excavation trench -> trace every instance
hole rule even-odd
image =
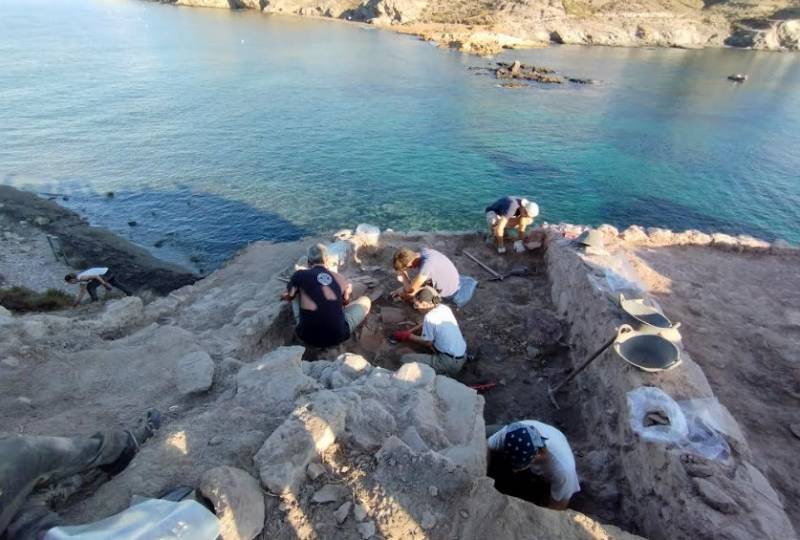
[[[392,301],[388,293],[399,286],[390,265],[395,248],[406,246],[412,249],[428,246],[443,252],[455,263],[462,275],[474,277],[479,283],[472,300],[461,309],[453,309],[467,343],[468,360],[457,380],[478,390],[485,398],[484,419],[487,426],[505,424],[520,419],[535,419],[555,426],[565,433],[572,446],[583,488],[572,500],[571,507],[598,520],[632,530],[637,528],[620,513],[618,484],[605,460],[598,460],[586,431],[583,411],[579,405],[581,393],[570,383],[558,395],[559,410],[553,406],[548,396],[548,384],[562,380],[572,369],[569,325],[558,315],[551,299],[551,287],[543,252],[496,254],[479,234],[445,236],[421,236],[383,237],[381,247],[359,252],[361,265],[350,263],[342,271],[358,292],[373,297],[371,313],[357,335],[338,347],[330,349],[307,348],[304,359],[309,361],[333,358],[344,352],[360,354],[374,365],[393,370],[401,367],[400,358],[404,353],[423,352],[408,345],[391,341],[392,332],[421,323],[422,315],[404,303]],[[278,336],[285,339],[284,345],[299,344],[291,330],[292,319],[287,306],[269,333],[272,344]],[[502,274],[520,267],[528,268],[527,275],[510,277],[500,281],[489,281],[490,274],[465,254],[470,254]],[[541,503],[541,494],[522,486],[510,486],[508,494]]]

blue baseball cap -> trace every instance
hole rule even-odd
[[[546,447],[546,440],[535,427],[529,425],[521,422],[516,422],[509,425],[506,430],[503,448],[503,453],[509,461],[512,468],[518,470],[527,468],[531,463],[540,450]]]

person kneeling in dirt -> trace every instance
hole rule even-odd
[[[532,224],[534,219],[539,213],[539,208],[537,204],[524,198],[507,196],[497,200],[485,209],[487,222],[490,234],[493,238],[498,253],[502,254],[507,251],[504,245],[505,229],[510,228],[517,228],[518,238],[513,245],[516,252],[525,252],[525,229]]]
[[[66,275],[64,279],[67,283],[74,284],[80,284],[80,289],[73,306],[77,307],[80,303],[88,290],[92,302],[98,301],[97,289],[100,285],[104,286],[107,291],[111,291],[113,287],[117,288],[127,296],[133,295],[126,287],[119,283],[113,275],[109,273],[109,269],[105,267],[95,267],[84,271],[78,274],[72,273]]]
[[[401,298],[411,303],[418,291],[427,285],[431,285],[442,298],[450,298],[458,292],[460,285],[460,274],[450,259],[440,252],[433,249],[423,247],[419,252],[406,248],[399,248],[393,256],[393,266],[397,274],[398,280],[402,282],[402,287],[392,292],[392,296]],[[408,271],[415,268],[419,270],[413,279],[408,275]]]
[[[414,308],[419,311],[425,313],[423,323],[408,331],[399,331],[394,333],[393,337],[396,341],[414,343],[432,351],[421,354],[405,354],[399,359],[403,364],[417,362],[431,366],[437,373],[447,375],[452,377],[458,374],[464,365],[466,357],[466,344],[452,310],[447,306],[440,303],[441,300],[436,290],[431,287],[423,287],[416,295],[414,299]],[[421,335],[415,334],[421,330]]]
[[[566,509],[572,496],[580,490],[573,453],[565,436],[557,428],[535,420],[524,420],[512,423],[500,429],[488,438],[488,476],[494,478],[496,488],[501,492],[522,498],[543,506],[558,510]],[[494,431],[492,426],[488,426],[487,433]]]
[[[60,524],[61,520],[36,493],[36,489],[62,481],[72,476],[98,469],[110,475],[115,475],[125,469],[145,441],[152,437],[160,425],[161,414],[157,409],[150,409],[139,421],[136,427],[130,430],[119,430],[96,433],[90,437],[53,437],[26,435],[0,435],[0,537],[21,540],[48,538],[46,531]]]
[[[296,324],[296,334],[301,341],[315,347],[322,348],[334,346],[347,340],[354,331],[365,319],[371,309],[371,301],[365,295],[350,303],[352,286],[342,275],[327,269],[327,248],[320,243],[308,248],[307,258],[310,268],[296,271],[287,285],[287,291],[280,297],[286,301],[291,301]]]

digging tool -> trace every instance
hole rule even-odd
[[[630,325],[622,324],[617,330],[614,336],[605,343],[604,345],[588,358],[569,375],[559,383],[552,387],[548,385],[548,394],[551,401],[556,409],[561,409],[555,399],[555,394],[564,386],[572,380],[587,367],[617,340],[622,334],[634,331]]]
[[[492,275],[496,279],[501,281],[505,278],[503,276],[482,262],[466,251],[463,251],[464,254]]]
[[[529,274],[528,268],[524,266],[512,268],[512,270],[504,274],[500,278],[496,277],[489,278],[488,281],[492,281],[503,280],[509,277],[516,277],[525,276]]]

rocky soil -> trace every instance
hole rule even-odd
[[[634,538],[620,529],[575,512],[557,513],[498,493],[485,475],[484,398],[467,386],[415,363],[395,371],[379,367],[392,359],[327,351],[307,351],[292,344],[288,307],[276,299],[285,285],[279,278],[305,250],[301,243],[274,245],[262,242],[250,246],[227,266],[199,282],[146,305],[137,297],[111,301],[87,311],[15,317],[0,311],[0,358],[0,430],[7,432],[66,435],[126,425],[146,407],[156,406],[167,413],[163,428],[123,473],[106,482],[102,476],[54,490],[50,501],[71,523],[97,519],[125,508],[134,496],[157,496],[175,485],[201,486],[223,517],[226,538],[450,538],[525,537],[548,538]],[[481,349],[479,339],[470,345],[480,351],[487,370],[472,370],[470,376],[483,381],[501,371],[491,361],[527,362],[531,352],[505,340]],[[517,410],[493,409],[491,417],[504,420],[527,412],[517,404]],[[528,384],[508,376],[494,395],[503,396],[502,386],[521,388]],[[379,251],[364,256],[369,262],[384,261],[392,253]],[[485,335],[493,339],[503,338],[510,329],[488,328]],[[371,325],[383,329],[382,316],[375,312]],[[540,338],[545,342],[563,330],[556,321],[553,333]],[[455,243],[474,245],[474,235]],[[353,265],[351,278],[366,272]],[[311,363],[302,359],[311,353],[320,359]],[[468,325],[483,325],[473,314]],[[449,245],[452,240],[425,238]],[[508,323],[498,311],[498,323]]]
[[[797,251],[784,243],[765,244],[752,239],[632,228],[622,233],[605,226],[610,254],[590,256],[569,241],[581,227],[549,226],[545,251],[499,257],[475,234],[384,234],[379,247],[361,249],[359,265],[349,257],[342,271],[376,302],[363,330],[336,350],[305,350],[294,343],[288,307],[277,300],[286,276],[305,251],[305,243],[253,244],[213,275],[146,304],[136,296],[64,313],[16,316],[0,310],[0,431],[66,436],[129,424],[144,409],[153,405],[166,412],[163,428],[120,476],[72,482],[51,494],[50,501],[71,523],[99,519],[127,507],[135,496],[158,496],[175,485],[199,486],[223,518],[224,538],[632,538],[623,528],[655,538],[698,538],[717,530],[723,538],[795,538],[783,506],[791,491],[779,496],[759,470],[780,467],[791,448],[784,439],[769,440],[784,449],[763,453],[735,428],[726,436],[734,454],[724,463],[700,459],[677,448],[640,441],[628,426],[625,392],[644,384],[657,386],[677,398],[714,397],[713,384],[688,354],[704,357],[704,336],[685,341],[683,365],[669,372],[648,375],[606,354],[559,394],[560,411],[549,405],[546,387],[563,377],[622,321],[620,311],[602,287],[610,264],[644,246],[655,249],[676,243],[703,244],[727,261],[727,250],[760,253],[792,284]],[[387,266],[396,245],[431,245],[448,253],[463,273],[482,279],[474,299],[457,313],[468,342],[470,360],[459,380],[438,376],[425,366],[397,364],[403,349],[386,341],[393,330],[418,316],[407,307],[392,303],[385,294],[396,284]],[[497,492],[485,474],[485,424],[522,417],[544,419],[564,429],[573,444],[583,490],[567,513],[554,512]],[[469,252],[500,271],[526,265],[530,274],[492,283],[464,253]],[[646,280],[645,266],[635,266],[630,278]],[[490,384],[479,393],[468,385]],[[744,364],[749,352],[737,350]]]
[[[492,55],[506,48],[542,46],[551,43],[620,46],[654,46],[692,48],[731,46],[767,50],[797,51],[800,47],[800,4],[795,0],[638,0],[631,2],[600,0],[275,0],[160,0],[165,3],[209,7],[258,9],[268,13],[275,12],[307,16],[321,16],[368,22],[402,32],[415,34],[444,46],[482,55]]]

